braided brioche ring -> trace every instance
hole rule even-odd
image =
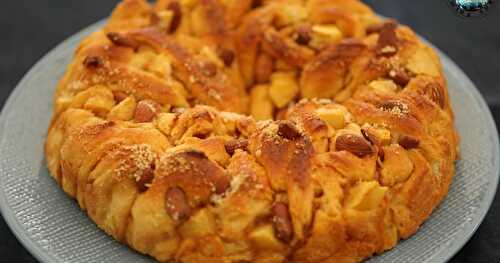
[[[46,158],[50,172],[66,193],[77,200],[80,206],[99,227],[119,241],[162,262],[358,262],[392,248],[398,241],[412,235],[445,196],[453,176],[458,143],[444,77],[438,57],[432,49],[423,44],[409,28],[392,21],[382,21],[367,7],[357,0],[252,1],[248,0],[160,0],[153,6],[142,0],[125,0],[117,7],[105,27],[82,41],[55,94],[54,111],[46,142]]]

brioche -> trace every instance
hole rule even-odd
[[[392,20],[383,20],[359,0],[158,0],[154,5],[142,0],[125,0],[118,5],[105,26],[82,41],[55,92],[53,114],[45,145],[46,161],[51,174],[61,187],[100,228],[117,240],[161,262],[358,262],[395,247],[397,242],[413,235],[446,195],[454,173],[454,162],[458,156],[458,140],[443,71],[435,51],[420,41],[412,30]]]

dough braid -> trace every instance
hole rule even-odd
[[[55,94],[53,116],[46,142],[46,158],[50,172],[66,193],[77,200],[80,206],[98,226],[119,241],[162,262],[358,262],[394,247],[398,241],[413,234],[445,196],[453,176],[458,142],[444,76],[437,54],[420,41],[410,29],[391,20],[383,21],[358,0],[259,1],[245,0],[159,0],[153,6],[142,0],[125,0],[117,7],[105,27],[82,41]]]

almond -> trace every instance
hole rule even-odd
[[[279,124],[278,131],[278,135],[286,139],[290,140],[294,140],[302,136],[301,135],[301,134],[293,124],[289,122],[280,122]]]
[[[227,141],[225,144],[225,148],[226,152],[230,155],[233,155],[234,153],[237,149],[246,150],[249,143],[247,139],[232,139],[234,140]]]
[[[444,91],[442,87],[437,83],[429,83],[425,88],[424,93],[427,97],[442,108],[444,107],[445,102],[444,95]]]
[[[150,24],[153,25],[157,25],[159,24],[161,20],[157,13],[156,12],[152,12],[150,16]]]
[[[404,148],[408,150],[411,149],[416,148],[419,146],[420,140],[417,138],[413,136],[407,135],[401,135],[399,139],[399,144]]]
[[[123,47],[128,47],[133,49],[136,50],[138,49],[139,45],[136,41],[127,36],[120,33],[114,32],[110,32],[106,35],[110,41],[115,45]]]
[[[128,96],[125,92],[121,91],[113,91],[114,100],[118,103],[122,101],[128,97]]]
[[[83,64],[84,66],[88,68],[95,68],[99,67],[103,65],[103,62],[101,58],[97,56],[88,56],[84,59]]]
[[[288,208],[286,204],[282,202],[276,202],[274,205],[272,210],[273,214],[272,220],[275,233],[277,238],[283,242],[288,243],[292,240],[293,236],[293,228],[291,219]]]
[[[362,127],[361,131],[364,137],[374,145],[379,146],[379,147],[385,145],[389,144],[391,139],[390,131],[387,130],[382,128],[376,128],[369,126],[365,126],[363,127]]]
[[[186,195],[182,189],[178,187],[170,187],[166,193],[165,200],[165,205],[167,214],[175,221],[182,221],[186,220],[190,217],[191,213],[191,209],[187,201]]]
[[[136,179],[136,184],[139,190],[139,192],[143,192],[147,190],[152,182],[154,178],[154,170],[151,168],[147,168],[149,169],[144,170],[138,179],[137,181]]]
[[[202,74],[206,76],[207,77],[214,77],[217,73],[217,67],[214,63],[210,62],[206,61],[208,62],[205,62],[201,63],[201,70]]]
[[[215,176],[211,178],[212,182],[214,185],[216,194],[222,194],[226,192],[229,188],[231,183],[229,178],[228,177],[224,175],[225,176],[219,176],[215,177]]]
[[[387,21],[382,27],[379,33],[379,36],[377,44],[376,53],[377,55],[386,57],[390,57],[396,54],[398,50],[398,39],[396,33],[397,23],[394,21]]]
[[[297,28],[297,35],[295,41],[300,45],[306,45],[310,42],[312,38],[311,35],[311,27],[308,25],[299,25]]]
[[[170,25],[169,30],[170,33],[175,32],[180,25],[182,17],[182,12],[180,3],[177,1],[173,1],[168,5],[167,9],[171,11],[172,11],[173,15]]]
[[[253,8],[251,9],[254,9],[260,6],[262,6],[264,1],[262,0],[255,0],[251,1],[252,3],[251,7]]]
[[[381,23],[379,23],[373,24],[366,27],[366,33],[367,35],[375,33],[380,33],[380,31],[384,28],[385,24],[390,23],[398,24],[397,23],[397,21],[393,19],[389,19]]]
[[[364,137],[368,140],[373,144],[379,146],[381,145],[381,142],[374,132],[371,129],[367,128],[362,128],[361,131]]]
[[[378,33],[381,31],[384,26],[384,23],[377,23],[379,24],[374,24],[366,27],[366,31],[365,29],[367,35]]]
[[[354,134],[342,134],[337,137],[335,147],[337,151],[347,151],[359,157],[362,157],[374,153],[375,151],[374,147],[365,139],[362,136]]]
[[[149,100],[143,100],[138,103],[134,113],[134,120],[137,122],[149,122],[153,120],[161,110],[161,106],[157,103],[155,101]]]
[[[218,51],[218,55],[221,60],[222,60],[227,67],[231,66],[235,58],[235,55],[233,51],[229,49],[225,48],[220,48]]]
[[[405,87],[408,83],[410,81],[411,77],[409,73],[403,69],[393,69],[389,71],[388,77],[401,87]]]

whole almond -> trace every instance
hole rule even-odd
[[[217,53],[218,53],[219,58],[221,59],[226,66],[231,66],[235,58],[235,55],[233,51],[229,49],[225,48],[220,48]]]
[[[181,188],[177,187],[172,187],[167,190],[165,198],[165,205],[167,214],[175,221],[183,221],[189,218],[191,214],[191,209],[188,203],[186,196],[184,192]]]
[[[373,132],[370,128],[362,128],[361,131],[364,137],[368,140],[374,145],[380,146],[381,145],[381,141]]]
[[[232,139],[234,140],[227,141],[225,144],[225,148],[226,152],[230,155],[233,155],[234,153],[237,149],[246,150],[249,143],[247,139]]]
[[[404,148],[408,150],[411,149],[416,148],[419,146],[420,142],[421,141],[417,138],[413,136],[407,135],[401,135],[399,139],[399,144]]]
[[[394,81],[394,83],[395,83],[401,87],[405,87],[407,85],[411,78],[410,74],[403,69],[394,69],[390,71],[388,75],[390,79]]]
[[[301,135],[301,134],[293,124],[289,122],[285,121],[286,122],[280,122],[279,124],[278,131],[278,135],[286,139],[290,140],[294,140],[302,136]]]
[[[151,12],[150,17],[150,24],[153,25],[158,25],[160,22],[160,18],[156,12]]]
[[[148,168],[141,172],[143,173],[137,178],[136,182],[139,192],[143,192],[147,190],[152,182],[154,178],[154,171],[152,168]]]
[[[281,202],[276,202],[273,207],[272,212],[273,210],[273,215],[272,219],[273,225],[275,232],[277,238],[285,243],[289,243],[293,238],[293,227],[291,219],[289,212],[288,207],[285,203]]]
[[[431,100],[442,108],[443,108],[445,103],[444,92],[443,88],[438,84],[436,83],[430,83],[425,87],[424,92],[424,94]]]
[[[212,180],[213,183],[215,188],[215,193],[218,194],[222,194],[226,192],[229,189],[231,181],[230,181],[229,177],[224,175],[224,176],[213,177]]]
[[[180,25],[182,17],[182,11],[180,3],[177,1],[173,1],[168,5],[167,9],[171,11],[172,11],[173,15],[170,25],[169,30],[170,33],[175,32]]]
[[[376,52],[378,56],[390,57],[396,54],[398,50],[398,38],[396,34],[397,23],[393,21],[385,22],[379,33],[379,37],[378,39]]]
[[[343,40],[338,44],[337,49],[337,53],[339,57],[340,61],[342,61],[342,63],[349,63],[357,57],[361,55],[366,49],[367,48],[366,44],[365,44],[359,40],[352,38],[348,38]],[[324,57],[327,58],[329,57]]]
[[[202,74],[206,76],[207,77],[214,77],[217,73],[217,67],[214,63],[206,61],[200,64],[200,66]]]
[[[252,3],[251,7],[253,8],[251,9],[254,9],[260,6],[262,6],[264,1],[262,0],[255,0],[251,1]]]
[[[337,151],[347,151],[359,157],[362,157],[374,153],[375,151],[374,147],[364,138],[362,136],[354,134],[342,134],[337,137],[335,147]]]
[[[134,120],[137,122],[149,122],[153,120],[157,115],[160,111],[161,107],[159,104],[154,101],[150,100],[143,100],[138,103],[134,113]]]
[[[379,33],[382,29],[384,27],[384,23],[377,23],[379,24],[374,24],[367,27],[366,26],[366,30],[365,30],[367,35],[373,34],[375,33]]]
[[[397,21],[393,19],[389,19],[381,23],[379,23],[373,24],[366,27],[366,33],[367,35],[375,33],[380,33],[380,32],[388,22],[389,23],[397,24]]]
[[[138,49],[139,45],[136,41],[125,35],[120,33],[114,32],[110,32],[106,35],[110,41],[114,44],[118,46],[124,47],[128,47],[133,49],[136,50]]]
[[[83,61],[83,65],[88,68],[95,68],[100,67],[103,63],[102,59],[100,57],[96,56],[87,56]]]
[[[296,41],[299,45],[307,45],[311,40],[311,28],[309,25],[305,25],[305,24],[297,27],[296,34],[297,32]]]

